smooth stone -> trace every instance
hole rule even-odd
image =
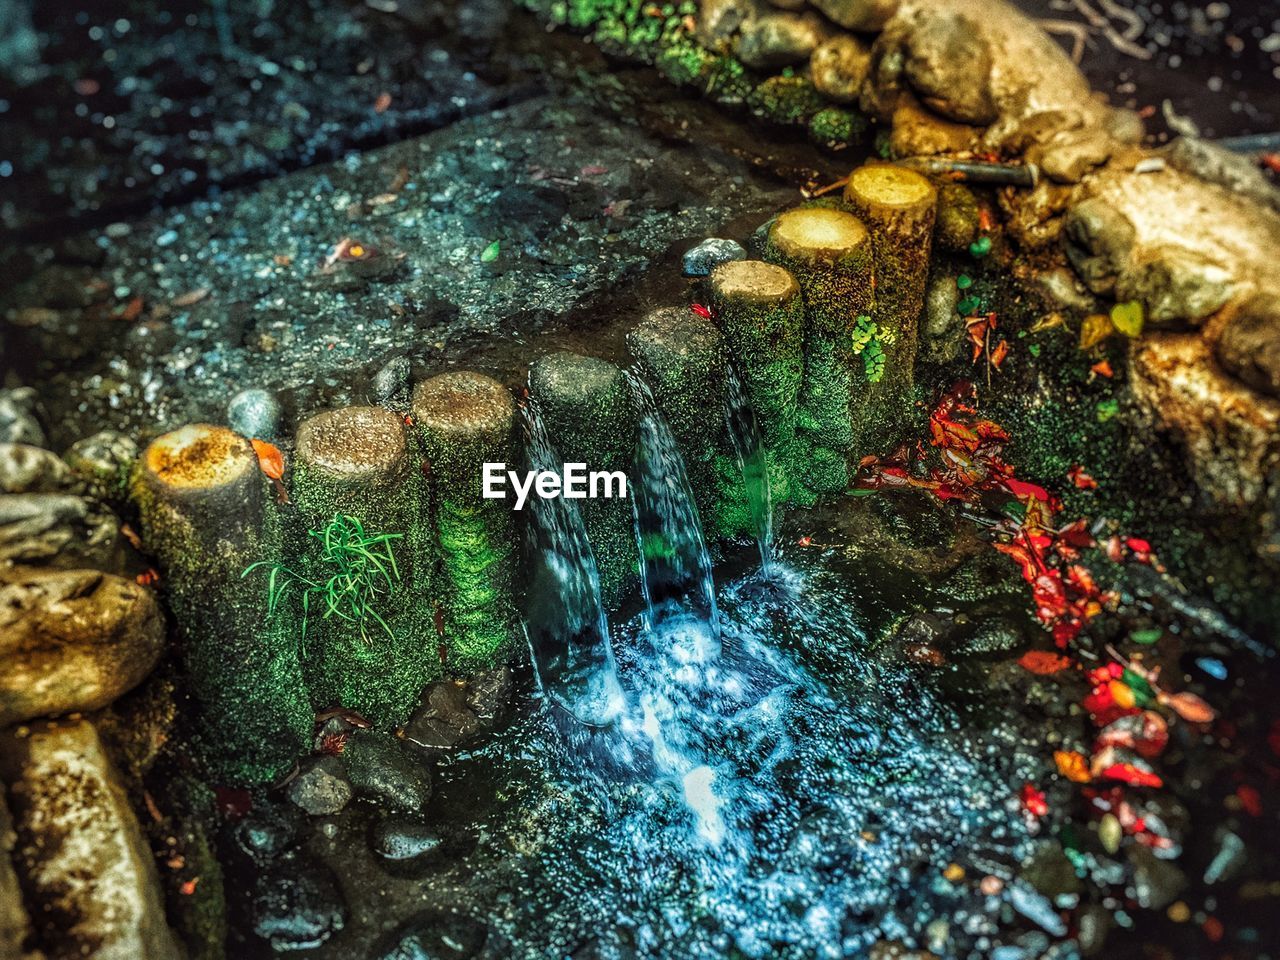
[[[97,960],[176,960],[185,955],[166,923],[163,896],[152,850],[133,812],[123,782],[112,765],[95,727],[85,720],[40,725],[0,737],[0,773],[8,783],[18,841],[14,849],[14,863],[21,877],[38,939],[50,957],[92,956]]]
[[[1187,878],[1180,868],[1170,861],[1158,859],[1149,848],[1136,844],[1127,847],[1128,856],[1134,870],[1133,888],[1139,905],[1145,910],[1161,910],[1177,899],[1187,885]]]
[[[959,353],[964,331],[964,320],[957,312],[959,293],[954,275],[938,274],[931,278],[926,291],[925,312],[921,342],[921,359],[936,363],[947,363],[955,360]]]
[[[918,24],[911,36],[910,52],[904,64],[905,76],[926,106],[948,119],[962,123],[985,126],[995,121],[999,115],[994,101],[990,81],[994,55],[974,21],[960,14],[941,13]]]
[[[963,644],[964,652],[979,655],[1006,652],[1018,649],[1024,642],[1023,634],[1014,623],[1002,617],[982,622],[973,633]]]
[[[138,445],[132,438],[114,430],[104,430],[76,442],[64,453],[64,459],[73,472],[85,481],[95,494],[109,501],[126,499],[130,472],[139,455]]]
[[[234,846],[258,867],[262,867],[283,855],[298,839],[304,821],[296,811],[286,806],[258,804],[235,825],[232,831]]]
[[[23,902],[19,879],[13,865],[12,857],[17,841],[4,790],[0,788],[0,957],[24,960],[29,956],[21,948],[30,935],[31,923]]]
[[[1032,159],[1038,159],[1042,172],[1056,182],[1066,184],[1078,183],[1095,168],[1103,164],[1111,157],[1114,147],[1113,141],[1104,132],[1092,130],[1063,133],[1050,140]]]
[[[510,709],[513,678],[510,667],[503,665],[496,668],[476,674],[467,681],[465,689],[467,704],[484,727],[491,727]]]
[[[755,0],[700,0],[695,36],[702,45],[712,50],[727,52],[731,40],[748,20],[756,16],[762,5]]]
[[[153,592],[128,580],[96,571],[14,568],[0,572],[0,659],[6,667],[0,673],[0,726],[37,717],[98,710],[139,684],[156,665],[165,647],[164,621]]]
[[[747,259],[748,253],[740,243],[731,239],[715,238],[706,238],[683,255],[683,272],[686,277],[707,277],[721,263]]]
[[[274,861],[268,869],[256,878],[249,904],[249,913],[253,931],[279,952],[317,948],[345,927],[347,910],[334,875],[322,864],[291,851]]]
[[[336,814],[346,807],[352,796],[352,787],[348,781],[342,761],[336,756],[331,755],[310,756],[301,761],[298,773],[290,783],[288,789],[288,796],[293,803],[311,816],[324,816]]]
[[[26,494],[55,493],[72,491],[76,488],[75,478],[69,465],[50,451],[30,444],[14,443],[0,443],[0,494]]]
[[[1211,141],[1183,136],[1175,140],[1164,149],[1163,155],[1174,168],[1192,174],[1201,179],[1221,185],[1237,195],[1280,211],[1280,190],[1271,182],[1252,156],[1231,152]]]
[[[419,812],[425,808],[432,795],[431,775],[428,767],[399,740],[382,733],[361,730],[354,733],[344,749],[343,756],[351,785],[357,793],[410,813]]]
[[[881,29],[897,9],[900,0],[811,0],[814,6],[835,23],[850,30],[872,32]]]
[[[0,562],[24,565],[46,565],[64,568],[89,567],[113,571],[120,569],[122,554],[119,520],[110,510],[84,497],[57,493],[0,494]]]
[[[1136,241],[1136,230],[1132,221],[1103,198],[1091,198],[1075,205],[1068,211],[1063,228],[1067,256],[1077,273],[1094,294],[1108,294],[1113,293],[1117,276],[1126,269]]]
[[[482,951],[488,938],[488,928],[482,923],[465,915],[436,910],[427,910],[413,916],[389,934],[375,948],[370,960],[470,960]]]
[[[388,860],[401,861],[419,858],[432,853],[439,849],[443,841],[437,831],[420,819],[402,816],[388,816],[377,823],[372,830],[371,845],[374,852]]]
[[[273,393],[259,388],[248,388],[237,393],[228,403],[226,412],[228,426],[236,433],[247,438],[271,440],[278,436],[282,418],[282,407]]]
[[[0,442],[21,443],[44,447],[47,441],[45,434],[36,416],[37,395],[35,389],[28,387],[0,390]]]

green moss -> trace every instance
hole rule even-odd
[[[830,150],[842,150],[848,147],[863,142],[868,126],[865,115],[841,107],[825,107],[812,114],[808,122],[808,131],[810,139],[816,144]]]
[[[451,671],[465,673],[487,668],[510,658],[515,651],[516,633],[513,627],[514,612],[511,607],[511,574],[514,564],[514,544],[508,511],[503,507],[485,507],[446,498],[438,502],[437,525],[444,585],[442,596],[446,636],[449,648],[448,665]]]
[[[752,114],[758,118],[785,125],[803,125],[824,106],[821,97],[808,79],[800,76],[774,76],[758,84],[747,98],[747,105]]]
[[[311,702],[317,710],[339,705],[357,711],[382,728],[402,724],[417,704],[423,687],[442,673],[434,642],[432,572],[434,552],[425,523],[425,490],[420,471],[411,469],[407,461],[402,469],[375,486],[347,486],[299,461],[293,479],[293,498],[298,510],[289,563],[312,581],[325,582],[336,572],[322,557],[322,544],[309,531],[322,530],[336,514],[357,518],[369,533],[398,534],[400,538],[390,543],[400,577],[376,603],[375,613],[386,623],[355,623],[336,616],[324,617],[324,608],[313,598],[303,641],[301,597],[292,596],[286,620],[288,628],[298,632]]]
[[[132,485],[134,503],[139,507],[143,537],[155,552],[164,577],[165,594],[181,639],[183,665],[200,708],[199,750],[213,778],[223,782],[250,785],[273,781],[290,768],[310,735],[313,722],[299,659],[296,634],[267,618],[267,599],[263,585],[241,579],[243,569],[261,558],[282,556],[282,537],[277,512],[268,508],[258,528],[228,519],[221,529],[212,529],[169,501],[156,496],[137,470]]]

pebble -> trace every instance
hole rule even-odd
[[[351,799],[352,789],[340,759],[333,755],[311,756],[301,762],[298,775],[289,783],[288,796],[302,810],[312,816],[323,816],[335,814],[341,811]]]
[[[371,960],[467,960],[478,955],[484,949],[488,936],[487,927],[482,923],[465,915],[437,910],[427,910],[412,917],[396,929],[379,943],[371,956]]]
[[[707,238],[683,254],[683,272],[686,277],[702,277],[709,276],[713,269],[723,263],[747,259],[748,254],[745,248],[738,242],[730,239],[716,238]]]
[[[402,355],[394,358],[382,366],[374,377],[372,385],[374,399],[380,404],[407,400],[412,371],[412,364],[408,357]]]
[[[282,409],[276,397],[268,391],[257,388],[250,388],[237,393],[228,403],[226,412],[228,424],[232,430],[244,437],[271,440],[277,438],[282,418]]]
[[[356,793],[370,797],[391,807],[416,812],[424,809],[432,795],[431,775],[427,766],[399,741],[387,735],[371,731],[358,731],[348,740],[343,754],[350,782]]]
[[[104,430],[76,442],[65,452],[64,459],[73,471],[85,480],[96,495],[113,503],[124,499],[127,494],[129,473],[138,456],[138,445],[132,438],[114,430]]]
[[[423,857],[438,850],[442,843],[441,836],[429,825],[418,818],[392,815],[385,818],[377,823],[372,831],[371,846],[374,852],[388,860],[402,861]]]

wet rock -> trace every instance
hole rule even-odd
[[[881,940],[873,944],[868,955],[871,960],[937,960],[937,955],[925,950],[913,949],[900,942]]]
[[[990,85],[993,54],[974,21],[962,15],[940,13],[921,22],[912,34],[909,52],[904,64],[904,74],[926,107],[948,119],[962,123],[984,126],[996,121],[998,114]]]
[[[1150,848],[1137,844],[1128,847],[1128,856],[1134,870],[1134,891],[1140,907],[1150,910],[1162,910],[1175,900],[1187,885],[1186,876],[1173,862],[1157,858]]]
[[[957,311],[959,295],[955,277],[949,274],[941,273],[932,277],[926,292],[926,299],[922,341],[921,359],[934,363],[948,363],[958,357],[964,329],[964,321]]]
[[[324,943],[345,926],[347,911],[335,878],[325,866],[294,851],[282,856],[255,880],[249,904],[249,914],[254,932],[278,951],[294,951],[314,948]]]
[[[388,860],[403,861],[424,857],[438,850],[443,842],[439,834],[427,823],[417,818],[401,816],[389,816],[379,821],[372,830],[371,846],[375,853]]]
[[[32,445],[17,443],[0,443],[0,494],[20,494],[64,492],[74,489],[75,483],[70,466],[50,451]]]
[[[466,703],[485,727],[491,727],[510,709],[513,678],[511,670],[506,664],[477,674],[468,680],[466,686]]]
[[[166,923],[161,890],[151,850],[130,806],[124,786],[110,762],[95,728],[84,720],[37,726],[29,731],[6,734],[0,742],[0,773],[8,781],[18,842],[13,852],[39,939],[51,957],[91,956],[105,960],[177,960],[183,954]]]
[[[298,773],[289,784],[288,795],[291,801],[309,815],[314,816],[332,815],[341,811],[351,799],[352,789],[341,761],[336,755],[310,756],[301,762]]]
[[[1190,334],[1150,333],[1138,340],[1131,367],[1131,381],[1135,402],[1147,421],[1175,440],[1184,453],[1189,475],[1203,495],[1219,507],[1237,511],[1259,502],[1268,489],[1268,474],[1280,460],[1280,402],[1247,388],[1218,368],[1202,338]]]
[[[64,459],[73,472],[86,484],[93,495],[114,504],[126,499],[129,473],[138,456],[138,445],[132,438],[113,430],[104,430],[76,442],[64,453]]]
[[[1077,204],[1069,210],[1063,228],[1067,256],[1077,273],[1094,294],[1108,294],[1113,292],[1117,276],[1126,268],[1136,239],[1136,231],[1133,223],[1112,205],[1098,198],[1092,198]]]
[[[825,36],[823,22],[816,16],[791,13],[772,13],[744,22],[735,46],[737,57],[748,66],[760,69],[774,69],[805,62]]]
[[[275,395],[265,389],[251,388],[240,391],[228,403],[226,414],[228,426],[243,437],[271,440],[278,436],[282,417],[281,406]]]
[[[47,441],[36,415],[36,391],[32,388],[24,387],[4,390],[0,390],[0,442],[28,444],[43,447]]]
[[[840,103],[853,103],[858,99],[859,91],[868,74],[870,63],[870,49],[856,38],[846,34],[841,34],[824,41],[814,50],[810,58],[810,75],[815,88],[827,98]]]
[[[100,709],[139,683],[154,667],[164,648],[164,621],[151,591],[119,577],[92,571],[62,571],[15,568],[0,572],[0,659],[6,666],[0,674],[0,726],[37,717]]]
[[[1017,912],[1038,925],[1047,932],[1056,937],[1065,936],[1068,929],[1050,901],[1030,885],[1020,880],[1016,880],[1005,887],[1010,904]]]
[[[480,954],[488,939],[488,928],[479,921],[462,914],[433,910],[427,910],[413,916],[378,943],[371,956],[371,960],[467,960]]]
[[[1087,905],[1081,912],[1077,921],[1077,939],[1082,955],[1086,957],[1100,956],[1113,923],[1111,912],[1099,905]]]
[[[732,39],[747,21],[755,16],[762,6],[754,0],[700,0],[696,31],[696,36],[703,45],[713,50],[727,53]]]
[[[426,690],[423,702],[404,729],[404,741],[429,751],[450,751],[472,736],[480,729],[480,719],[468,704],[466,684],[447,680],[431,684]]]
[[[367,796],[391,807],[415,813],[426,807],[432,792],[430,772],[426,765],[408,748],[395,738],[372,731],[357,731],[348,742],[343,754],[350,782],[356,793]]]
[[[898,0],[813,0],[813,5],[834,22],[848,29],[859,31],[874,32],[883,27],[898,7]]]
[[[1280,397],[1280,306],[1274,296],[1260,295],[1252,298],[1240,307],[1227,323],[1216,345],[1215,351],[1218,362],[1231,374],[1242,382],[1272,397]]]
[[[107,570],[119,570],[122,558],[119,520],[111,511],[86,498],[69,494],[46,493],[0,494],[0,562],[55,566],[63,568],[89,567]]]
[[[235,848],[258,867],[262,867],[280,857],[295,843],[299,836],[302,822],[300,815],[288,808],[274,805],[257,804],[251,811],[235,824],[232,833]]]
[[[1230,273],[1213,260],[1199,253],[1181,248],[1144,250],[1117,279],[1115,290],[1116,299],[1123,301],[1136,300],[1144,304],[1146,322],[1154,326],[1174,327],[1199,324],[1223,306],[1235,291]]]
[[[372,383],[372,389],[375,402],[382,404],[408,401],[412,365],[409,357],[401,355],[393,358],[381,367],[374,376]]]
[[[713,269],[722,263],[746,259],[748,255],[746,249],[736,241],[722,238],[707,238],[684,253],[682,264],[684,277],[702,277],[709,276]]]

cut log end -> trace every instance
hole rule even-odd
[[[487,376],[472,372],[463,371],[442,374],[421,383],[415,388],[412,406],[413,419],[428,434],[444,439],[482,437],[500,440],[509,434],[514,425],[515,407],[511,394],[501,383]]]
[[[790,209],[778,216],[770,232],[770,242],[783,257],[800,263],[819,262],[837,262],[857,257],[870,247],[868,233],[862,221],[852,214],[841,210],[818,207]]]
[[[149,480],[154,486],[179,491],[211,490],[236,484],[257,470],[256,456],[249,442],[227,428],[208,424],[192,424],[163,435],[152,442],[144,454],[143,462]]]
[[[890,164],[866,164],[854,170],[850,175],[845,192],[845,200],[860,209],[886,208],[890,210],[910,211],[933,208],[936,203],[936,189],[928,179],[916,171]]]
[[[349,479],[378,476],[395,471],[404,460],[407,451],[403,421],[394,413],[380,407],[350,407],[315,414],[300,426],[297,435],[296,455],[300,463],[338,478]]]
[[[715,268],[709,279],[713,295],[719,302],[768,305],[779,305],[799,295],[799,287],[790,272],[780,266],[756,260],[743,260],[724,263]]]
[[[585,404],[592,403],[605,403],[624,389],[621,371],[613,364],[598,358],[584,356],[564,351],[541,356],[532,366],[530,372],[530,385],[533,395],[553,403]]]

